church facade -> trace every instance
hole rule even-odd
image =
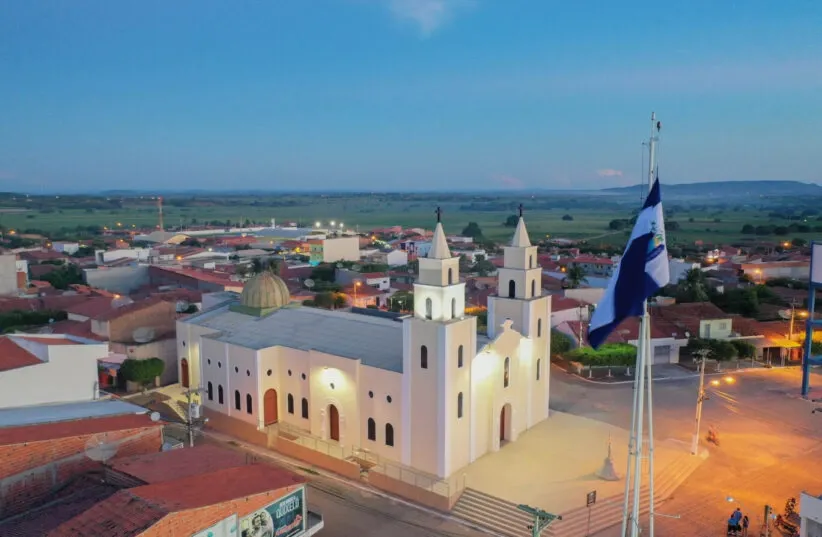
[[[522,217],[512,241],[504,250],[504,267],[499,270],[499,296],[489,298],[487,334],[477,333],[477,317],[465,314],[465,284],[459,281],[459,258],[451,255],[441,223],[437,224],[428,256],[419,259],[419,276],[414,286],[414,313],[396,320],[292,305],[283,281],[266,271],[247,282],[240,302],[228,302],[178,322],[177,333],[181,380],[203,388],[203,406],[263,429],[284,422],[316,437],[350,447],[361,448],[387,459],[443,479],[485,454],[496,450],[548,416],[550,359],[550,296],[543,296],[536,247],[531,246]]]

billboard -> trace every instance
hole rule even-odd
[[[303,534],[306,528],[306,516],[305,489],[301,487],[263,508],[246,516],[240,520],[240,537],[295,537]]]
[[[817,243],[812,243],[811,260],[811,269],[810,282],[814,284],[822,284],[822,243]]]
[[[236,514],[234,514],[210,527],[195,534],[191,537],[238,537],[237,533],[238,525],[238,519]]]

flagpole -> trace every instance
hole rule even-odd
[[[648,448],[649,470],[649,537],[654,537],[655,516],[654,479],[654,440],[653,417],[653,356],[651,352],[651,324],[647,300],[644,305],[643,321],[645,336],[644,346],[645,350],[645,357],[647,368],[648,414]],[[658,139],[654,130],[659,131],[660,126],[656,121],[655,113],[652,112],[651,121],[651,129],[649,141],[649,192],[657,178],[655,176],[657,172],[656,157],[656,143]]]
[[[633,390],[633,396],[631,430],[629,438],[627,470],[625,476],[624,500],[622,526],[620,537],[626,537],[626,533],[630,519],[629,514],[631,485],[633,481],[633,464],[635,461],[634,452],[636,444],[636,428],[637,406],[641,386],[639,382],[640,377],[639,356],[638,352],[638,360],[635,366],[635,376]],[[643,327],[640,327],[640,338],[642,337],[641,332]]]

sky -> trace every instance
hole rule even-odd
[[[817,0],[691,0],[686,2],[511,0],[61,0],[0,1],[0,189],[36,193],[116,189],[424,190],[492,190],[604,188],[639,183],[652,110],[663,123],[658,154],[661,181],[675,183],[728,180],[793,180],[822,183],[822,3]]]

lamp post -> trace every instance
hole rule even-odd
[[[760,284],[761,286],[762,280],[762,273],[761,269],[757,269],[759,268],[755,269],[755,273],[757,276],[758,284]]]
[[[356,281],[354,284],[354,303],[355,307],[357,303],[358,291],[359,286],[360,288],[361,282],[357,281]]]
[[[706,358],[709,352],[707,349],[702,349],[696,352],[700,356],[699,367],[700,372],[696,407],[695,424],[694,436],[693,434],[691,454],[696,456],[698,453],[699,438],[702,412],[703,401],[707,398],[704,387],[704,381]]]
[[[793,342],[795,316],[796,316],[795,302],[792,301],[791,306],[791,313],[789,325],[789,332],[788,337],[789,341]],[[800,311],[799,316],[804,318],[808,316],[808,312]],[[783,353],[781,357],[782,361],[782,367],[786,366],[785,365],[785,358]],[[789,348],[788,352],[792,352],[792,348]]]

